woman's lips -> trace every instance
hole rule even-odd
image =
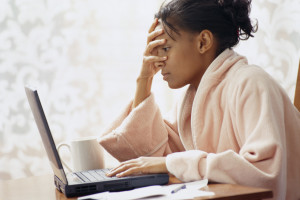
[[[164,80],[166,81],[170,75],[170,73],[162,73],[163,79]]]

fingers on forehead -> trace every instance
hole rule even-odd
[[[161,22],[159,20],[157,24],[154,29],[155,30],[157,30],[164,29],[164,28]]]

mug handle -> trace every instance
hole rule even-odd
[[[60,148],[64,146],[68,148],[66,149],[70,150],[68,151],[71,152],[70,145],[66,143],[62,143],[58,145],[57,148],[59,155],[60,153]],[[69,172],[73,172],[73,170],[68,166],[66,162],[65,163],[63,159],[61,159],[61,160],[63,164],[68,170]]]

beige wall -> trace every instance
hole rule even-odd
[[[48,0],[44,1],[36,0],[3,0],[0,7],[0,179],[12,179],[43,174],[51,172],[36,126],[31,115],[24,91],[24,85],[29,84],[38,86],[43,105],[53,134],[57,144],[63,141],[81,136],[98,135],[128,102],[133,97],[135,88],[135,79],[139,71],[146,40],[147,30],[152,21],[154,12],[159,8],[161,0],[129,0],[125,1],[117,0],[112,1],[96,0]],[[259,20],[259,31],[254,39],[243,43],[237,47],[237,51],[249,57],[250,62],[261,66],[273,76],[287,91],[292,99],[300,53],[300,2],[296,0],[254,0],[253,5],[253,11],[252,16]],[[155,79],[153,90],[163,113],[168,111],[181,91],[170,91],[159,75]],[[116,161],[107,156],[107,167],[115,165]]]

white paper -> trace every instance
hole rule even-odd
[[[129,200],[148,199],[146,200],[157,199],[161,200],[166,199],[167,200],[188,199],[192,199],[196,197],[215,195],[213,192],[200,191],[201,188],[206,186],[209,180],[205,179],[204,180],[186,183],[182,183],[186,185],[186,188],[180,190],[175,193],[171,193],[171,191],[183,184],[175,184],[163,186],[158,185],[145,187],[127,191],[117,192],[107,192],[99,193],[78,198],[78,200],[92,199],[107,200]]]

